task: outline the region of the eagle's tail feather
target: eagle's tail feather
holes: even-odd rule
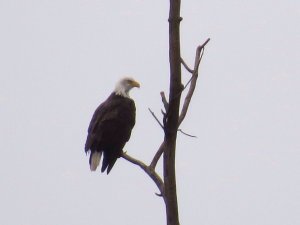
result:
[[[104,156],[102,164],[101,172],[104,172],[107,168],[107,173],[108,175],[110,171],[114,165],[117,159],[118,158],[113,155],[109,154],[109,153],[104,151]]]
[[[104,154],[104,158],[102,164],[101,172],[103,173],[106,169],[108,166],[108,161],[106,157],[105,156]]]
[[[113,167],[117,159],[118,158],[116,158],[112,159],[112,160],[108,166],[107,170],[107,174],[109,174],[109,173]]]
[[[100,162],[101,158],[102,152],[93,151],[95,152],[91,152],[90,159],[90,169],[91,171],[95,171],[97,168]]]

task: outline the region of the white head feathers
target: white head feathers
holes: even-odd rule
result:
[[[129,91],[134,87],[140,87],[140,84],[132,78],[128,77],[127,77],[120,79],[117,83],[114,91],[117,95],[121,95],[121,96],[129,98]]]

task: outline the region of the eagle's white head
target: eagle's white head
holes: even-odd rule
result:
[[[125,77],[121,79],[117,82],[114,92],[118,95],[122,95],[121,96],[129,98],[129,92],[133,87],[137,87],[140,88],[140,84],[132,78],[128,77]]]

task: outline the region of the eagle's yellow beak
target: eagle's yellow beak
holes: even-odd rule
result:
[[[131,84],[133,88],[134,87],[140,88],[140,83],[136,81],[133,80]]]

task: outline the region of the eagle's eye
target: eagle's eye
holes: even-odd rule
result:
[[[125,82],[127,85],[132,86],[134,82],[132,82],[134,81],[130,79],[126,79]]]

